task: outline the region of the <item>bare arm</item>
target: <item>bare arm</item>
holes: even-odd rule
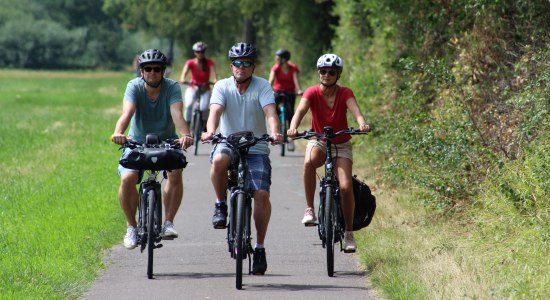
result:
[[[273,70],[271,70],[269,75],[269,79],[268,80],[270,85],[273,86],[274,81],[275,77],[275,74]]]
[[[298,127],[306,113],[309,111],[310,105],[310,101],[305,98],[302,97],[298,106],[292,119],[288,130],[287,133],[288,136],[292,137],[296,136]]]
[[[129,101],[123,100],[123,110],[121,115],[116,123],[114,132],[111,137],[112,142],[122,145],[126,140],[125,132],[127,128],[136,109],[135,104]]]
[[[346,102],[346,104],[348,109],[352,114],[354,118],[359,125],[361,131],[366,132],[370,130],[369,126],[366,122],[362,114],[355,98],[351,96]]]
[[[217,81],[217,76],[215,68],[215,66],[213,63],[210,69],[211,74],[213,77],[213,83],[216,83]]]
[[[299,95],[303,94],[299,83],[298,76],[298,72],[294,72],[293,75],[293,79],[295,86],[295,93]]]
[[[275,104],[271,104],[264,106],[263,109],[266,119],[268,125],[269,125],[271,132],[270,136],[274,141],[275,142],[281,142],[283,138],[282,134],[279,131],[280,126],[279,119],[277,113]]]
[[[204,131],[202,134],[201,140],[206,141],[211,139],[217,129],[218,128],[221,116],[224,110],[224,106],[217,104],[211,104],[210,106],[210,110],[209,115],[206,126],[207,129],[205,133]]]
[[[192,145],[193,139],[190,133],[189,127],[185,121],[184,121],[182,112],[183,106],[183,102],[177,102],[170,105],[170,110],[171,116],[175,126],[179,132],[181,136],[179,142],[185,149]]]
[[[182,71],[179,82],[182,83],[185,81],[185,77],[186,78],[189,71],[188,65],[186,62],[185,64]]]

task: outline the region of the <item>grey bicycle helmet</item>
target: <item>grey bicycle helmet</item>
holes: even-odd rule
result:
[[[149,49],[147,50],[146,50],[139,56],[138,61],[140,67],[146,64],[160,64],[164,66],[168,65],[168,60],[166,56],[160,51],[156,49]]]
[[[250,58],[255,59],[256,57],[256,48],[252,45],[253,44],[240,42],[236,44],[231,47],[228,54],[228,58],[232,60],[234,59],[241,58]]]
[[[329,67],[335,67],[341,69],[343,68],[344,63],[342,59],[338,55],[334,54],[324,54],[318,59],[317,64],[317,69]]]
[[[284,49],[280,49],[276,52],[276,56],[280,57],[286,60],[289,60],[291,56],[291,54],[288,50]]]
[[[207,45],[203,42],[202,41],[198,41],[192,46],[192,50],[195,52],[201,52],[206,50],[207,49]]]

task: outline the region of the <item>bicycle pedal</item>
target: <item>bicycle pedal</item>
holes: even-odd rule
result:
[[[313,227],[318,226],[318,223],[305,223],[304,226],[307,227]]]
[[[164,247],[163,246],[163,244],[157,244],[157,246],[156,244],[154,248],[156,249]]]
[[[164,236],[163,235],[162,240],[172,240],[176,237],[170,236]]]
[[[355,250],[343,250],[344,253],[354,253],[357,251]]]

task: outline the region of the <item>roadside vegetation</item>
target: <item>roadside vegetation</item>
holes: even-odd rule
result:
[[[129,73],[0,71],[0,103],[2,107],[0,111],[0,164],[3,174],[0,179],[1,190],[0,203],[0,299],[42,299],[77,298],[95,278],[103,264],[102,260],[103,250],[120,241],[120,222],[123,218],[117,201],[116,170],[112,163],[119,157],[115,147],[109,140],[114,121],[120,112],[120,101]]]

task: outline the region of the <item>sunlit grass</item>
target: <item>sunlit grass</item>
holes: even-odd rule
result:
[[[0,198],[0,279],[0,298],[11,299],[50,298],[74,298],[83,292],[94,278],[102,264],[101,250],[119,241],[121,216],[116,195],[116,160],[118,156],[116,149],[108,140],[119,111],[123,90],[129,77],[125,74],[101,73],[0,71],[3,83],[0,87],[0,119],[0,165],[4,175],[0,179],[2,194]]]

